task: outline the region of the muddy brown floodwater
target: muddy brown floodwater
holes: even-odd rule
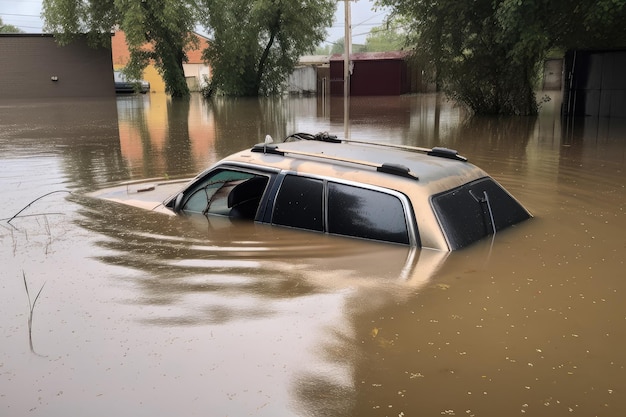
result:
[[[435,95],[351,99],[349,135],[355,139],[422,146],[453,147],[493,175],[532,211],[534,219],[453,254],[330,237],[220,219],[200,222],[165,216],[86,197],[84,193],[129,179],[190,176],[226,155],[262,141],[266,134],[281,138],[296,131],[344,133],[342,100],[321,102],[314,98],[216,100],[208,103],[195,96],[188,102],[170,101],[161,94],[98,101],[0,102],[0,401],[1,416],[405,416],[626,416],[626,274],[623,267],[626,248],[626,120],[588,118],[564,122],[558,116],[559,100],[555,95],[537,118],[468,118],[461,109]],[[7,220],[32,202],[16,219]]]

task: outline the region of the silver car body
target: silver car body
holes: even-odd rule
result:
[[[451,241],[455,231],[446,230],[446,223],[433,201],[433,197],[444,194],[454,194],[458,188],[488,178],[493,187],[501,187],[483,170],[468,162],[454,151],[442,148],[427,149],[349,141],[298,140],[293,142],[261,144],[229,156],[198,175],[160,204],[149,200],[148,196],[158,188],[173,187],[171,183],[157,184],[139,189],[140,185],[126,185],[126,195],[123,188],[118,188],[116,193],[97,193],[97,196],[165,212],[184,213],[184,202],[195,188],[201,187],[213,173],[222,170],[239,170],[257,175],[265,175],[271,178],[263,193],[263,199],[253,219],[263,223],[274,224],[273,217],[275,201],[284,178],[290,176],[314,179],[325,183],[341,184],[395,196],[402,203],[408,234],[407,244],[446,251],[457,249],[461,246]],[[498,193],[511,200],[520,214],[511,224],[532,216],[515,199],[502,188]],[[485,199],[477,196],[469,190],[476,203],[485,207],[482,211],[491,215],[491,223],[495,225],[490,202],[485,191]],[[465,208],[453,208],[463,215]],[[324,216],[328,216],[328,209],[324,209]],[[464,224],[465,220],[461,219],[457,224]],[[180,183],[173,186],[180,187]]]

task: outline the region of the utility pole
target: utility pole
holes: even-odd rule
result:
[[[344,98],[347,98],[350,94],[350,82],[349,84],[350,73],[349,69],[350,65],[351,39],[351,13],[350,0],[344,0],[345,8],[345,23],[344,46]]]
[[[350,63],[351,41],[351,26],[350,3],[351,0],[344,0],[345,10],[345,24],[344,47],[344,138],[349,140],[349,107],[350,85]]]

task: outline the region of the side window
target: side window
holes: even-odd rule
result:
[[[317,231],[323,231],[323,182],[320,180],[289,175],[287,175],[284,179],[276,198],[272,221],[275,224]]]
[[[182,207],[182,211],[189,213],[214,214],[250,219],[254,219],[259,204],[268,182],[268,177],[235,170],[220,170],[212,173],[191,188]]]
[[[396,196],[373,190],[331,182],[328,186],[328,233],[399,243],[408,244],[409,240],[405,214],[401,200]]]

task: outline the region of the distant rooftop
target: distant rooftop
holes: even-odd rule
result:
[[[387,52],[366,52],[354,53],[350,54],[350,60],[355,61],[380,60],[401,60],[405,58],[410,55],[410,51],[389,51]],[[344,54],[333,54],[330,58],[331,61],[338,61],[344,59]]]

